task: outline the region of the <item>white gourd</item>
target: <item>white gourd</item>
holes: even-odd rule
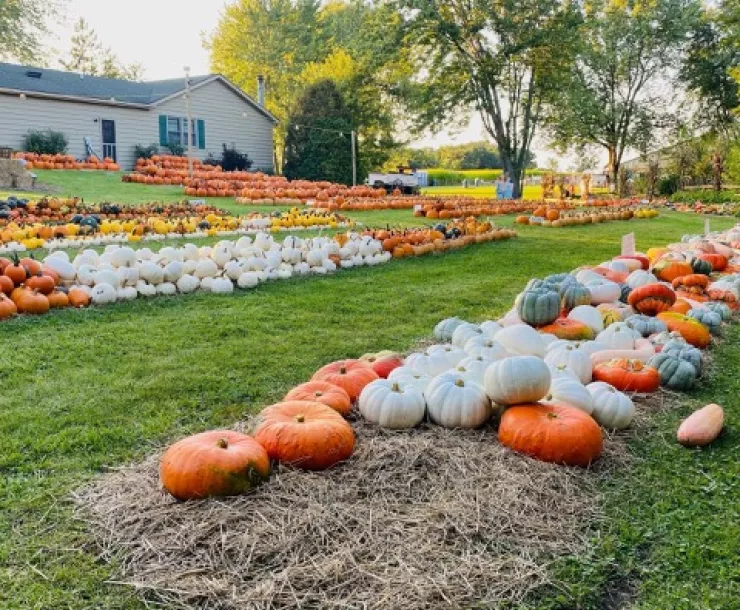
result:
[[[117,300],[122,301],[128,301],[135,300],[138,296],[138,292],[134,286],[125,286],[117,289]]]
[[[177,289],[175,284],[170,282],[164,282],[157,285],[156,290],[159,295],[171,296],[177,294]]]
[[[604,326],[603,317],[596,307],[589,305],[579,305],[571,310],[568,314],[568,318],[582,323],[588,326],[596,333],[598,333],[604,330]]]
[[[57,252],[44,259],[44,264],[45,264],[59,274],[60,278],[65,281],[73,281],[77,274],[77,269],[67,260],[61,257],[56,257]]]
[[[505,327],[496,334],[496,339],[497,343],[501,344],[506,351],[514,355],[522,355],[535,356],[543,359],[546,351],[546,344],[542,337],[535,329],[525,324],[517,324],[511,326]]]
[[[195,276],[187,274],[183,274],[177,281],[176,284],[178,291],[184,294],[188,294],[193,292],[197,290],[201,282]]]
[[[165,282],[176,283],[184,273],[184,266],[182,262],[174,260],[165,265],[163,273]]]
[[[591,293],[591,304],[596,305],[604,303],[610,303],[618,300],[621,294],[621,289],[618,283],[603,279],[591,281],[585,284]]]
[[[437,376],[431,380],[424,393],[430,418],[434,422],[446,428],[477,428],[488,420],[492,414],[492,407],[486,393],[480,385],[468,380],[460,373],[452,371]]]
[[[592,377],[592,363],[589,355],[572,346],[566,346],[551,351],[546,354],[544,361],[549,365],[557,367],[562,365],[574,372],[582,384],[586,384],[590,382]]]
[[[484,335],[490,338],[495,338],[495,336],[503,327],[502,325],[495,321],[488,320],[481,323],[480,327]]]
[[[384,379],[378,379],[364,387],[358,399],[358,408],[365,419],[386,428],[397,429],[403,429],[415,427],[423,420],[426,410],[425,398],[420,390],[413,385],[407,385],[401,382]]]
[[[634,271],[627,277],[626,284],[632,289],[634,289],[646,285],[655,284],[660,281],[650,272],[640,268],[640,269]]]
[[[104,305],[115,302],[117,299],[117,294],[116,290],[111,284],[101,283],[96,285],[92,288],[91,297],[92,303],[96,305]]]
[[[199,260],[196,266],[194,273],[195,276],[202,280],[209,277],[211,278],[215,276],[218,272],[218,264],[209,258]]]
[[[473,337],[467,341],[464,347],[464,351],[470,356],[475,357],[481,357],[493,361],[505,358],[510,355],[503,346],[492,339],[483,334],[480,334]]]
[[[538,357],[532,356],[515,356],[495,362],[488,367],[484,379],[484,389],[493,402],[502,405],[511,405],[537,402],[546,395],[551,383],[551,374],[548,365]]]
[[[152,285],[143,280],[139,280],[136,285],[137,293],[142,297],[151,297],[156,295],[156,288]]]
[[[211,287],[211,292],[217,294],[228,294],[233,293],[234,289],[234,284],[227,278],[219,277],[213,279]]]
[[[129,267],[136,264],[136,253],[132,248],[126,247],[118,247],[110,253],[110,262],[115,267]]]
[[[89,286],[94,286],[95,276],[97,272],[97,268],[89,264],[84,264],[77,268],[77,281],[82,284]]]
[[[472,338],[483,334],[478,325],[465,322],[465,323],[459,325],[454,329],[451,340],[452,344],[460,348],[464,348],[465,344]]]
[[[608,349],[623,350],[630,350],[634,349],[636,340],[642,337],[640,334],[629,326],[624,322],[616,322],[597,335],[596,340],[599,342],[607,345]]]
[[[558,378],[553,380],[546,396],[544,397],[543,402],[564,406],[571,406],[582,410],[590,415],[593,410],[593,403],[591,394],[584,385],[574,379],[562,378]]]
[[[418,372],[406,365],[393,369],[388,376],[388,380],[395,381],[416,387],[423,392],[431,381],[432,377]]]
[[[451,344],[436,344],[429,347],[425,350],[429,353],[444,353],[448,360],[451,367],[456,365],[464,358],[468,357],[468,354],[463,350]]]
[[[586,386],[592,398],[592,417],[605,428],[619,430],[627,428],[630,424],[635,414],[635,406],[630,398],[610,385],[604,382],[595,382]]]
[[[410,354],[405,360],[404,364],[416,372],[433,377],[445,372],[455,365],[448,359],[446,352],[442,351],[432,352],[426,352]]]
[[[479,356],[475,357],[468,357],[460,361],[453,369],[461,373],[466,378],[482,386],[484,385],[484,380],[486,369],[495,361]]]

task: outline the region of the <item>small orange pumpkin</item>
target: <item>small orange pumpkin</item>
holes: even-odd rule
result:
[[[313,375],[312,380],[329,382],[342,388],[347,392],[351,400],[356,400],[365,386],[379,377],[368,363],[362,360],[345,360],[337,361],[326,365],[320,369]]]
[[[351,410],[351,400],[349,394],[342,388],[336,385],[323,381],[309,381],[293,388],[285,397],[283,401],[305,401],[316,402],[327,405],[342,415],[347,415]]]

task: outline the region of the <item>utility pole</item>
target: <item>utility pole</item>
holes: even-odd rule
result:
[[[187,120],[188,122],[186,131],[187,135],[188,172],[189,177],[193,178],[193,158],[192,153],[193,123],[191,107],[190,90],[190,66],[184,66],[185,76],[186,101],[187,107]]]
[[[352,162],[352,166],[353,186],[357,186],[357,175],[356,140],[356,133],[353,129],[351,132],[351,146]]]

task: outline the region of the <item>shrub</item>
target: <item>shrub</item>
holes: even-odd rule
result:
[[[25,137],[24,142],[24,151],[40,154],[62,154],[66,152],[68,142],[66,137],[63,133],[50,130],[30,130]]]
[[[718,192],[708,189],[694,189],[692,190],[678,191],[670,196],[671,201],[677,203],[693,203],[697,201],[710,204],[735,203],[740,202],[740,193],[731,191],[722,191]]]
[[[185,150],[184,146],[181,143],[174,142],[166,144],[166,147],[171,155],[178,156],[184,156]]]
[[[224,171],[244,171],[249,170],[253,163],[246,153],[242,153],[237,150],[233,144],[230,148],[225,144],[223,144],[222,157],[220,163]]]
[[[221,160],[215,157],[214,157],[212,153],[209,153],[207,157],[201,162],[205,165],[214,166],[218,166],[221,164]]]
[[[671,175],[661,177],[658,182],[657,189],[657,194],[663,196],[669,196],[675,194],[680,188],[680,177],[675,174],[669,174]]]
[[[140,158],[149,159],[155,155],[159,152],[159,148],[157,144],[152,144],[148,146],[141,145],[137,144],[134,149],[134,155],[136,159]]]

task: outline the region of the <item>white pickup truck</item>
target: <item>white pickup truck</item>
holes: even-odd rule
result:
[[[370,173],[366,181],[367,184],[375,188],[384,188],[389,194],[398,189],[403,194],[419,194],[419,180],[414,169],[404,167],[399,167],[397,173]]]

